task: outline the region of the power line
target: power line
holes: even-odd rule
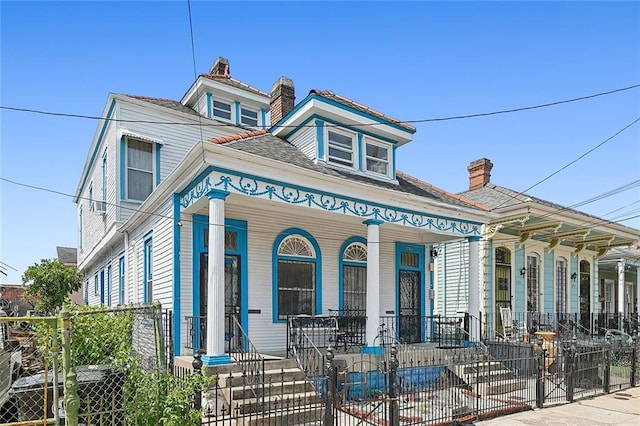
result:
[[[457,120],[482,117],[538,109],[585,100],[629,90],[640,87],[640,84],[633,85],[604,92],[563,100],[530,106],[479,113],[433,118],[399,121],[393,121],[398,124],[424,123],[433,122]],[[146,120],[133,120],[69,113],[65,113],[33,109],[8,106],[0,106],[0,109],[45,115],[72,118],[76,118],[96,120],[104,120],[110,122],[132,123],[166,125],[200,126],[211,127],[219,127],[236,126],[230,123],[197,123],[181,122]],[[366,124],[354,124],[353,127],[365,127],[383,125],[386,123],[370,123]],[[301,127],[313,128],[318,126],[312,122]],[[283,128],[298,127],[293,125],[289,126],[278,126]],[[325,123],[325,126],[331,126],[331,123]],[[198,116],[202,117],[199,113]]]
[[[578,157],[542,179],[534,184],[523,190],[519,192],[515,195],[510,195],[512,199],[517,199],[517,197],[523,195],[528,191],[546,181],[580,160],[589,154],[613,139],[620,134],[640,121],[640,116],[632,122],[621,129],[591,149],[582,154]],[[495,210],[501,207],[511,200],[506,200],[491,210]]]
[[[640,217],[640,215],[626,217],[622,216],[615,222],[600,218],[594,217],[595,222],[590,222],[586,221],[578,226],[589,225],[582,228],[576,228],[579,230],[583,229],[585,230],[592,229],[600,225],[622,222],[634,219]],[[71,198],[76,196],[69,194],[59,191],[15,181],[0,176],[0,180],[19,186],[41,191],[48,192]],[[114,203],[105,202],[105,204],[121,208],[121,209],[139,213],[164,219],[174,220],[174,215],[166,215],[159,213],[151,212]],[[322,241],[344,241],[344,238],[315,237],[315,238]],[[200,223],[199,221],[180,217],[178,222],[195,223]],[[444,241],[424,241],[416,242],[416,243],[425,244],[434,244],[441,243]],[[252,230],[252,233],[258,234],[273,235],[270,233]],[[380,244],[395,244],[395,240],[391,241],[381,241]],[[614,195],[620,192],[618,188],[611,191],[610,195]],[[615,210],[623,209],[637,202],[634,202]],[[567,206],[556,210],[559,212],[568,209]],[[630,183],[619,188],[628,187],[635,182]],[[82,200],[90,200],[86,197],[78,197]],[[605,198],[605,194],[601,194],[600,199]],[[552,216],[552,212],[542,217]],[[514,241],[519,240],[519,237],[512,240]],[[626,213],[627,215],[636,211]],[[509,239],[500,241],[511,241]]]

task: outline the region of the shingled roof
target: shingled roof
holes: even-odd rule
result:
[[[403,127],[413,133],[417,130],[415,127],[398,119],[388,116],[378,111],[340,95],[338,95],[331,91],[325,90],[312,89],[308,94],[314,94],[360,111],[366,113]]]
[[[184,105],[178,101],[168,99],[160,98],[149,97],[136,95],[126,94],[121,94],[124,96],[154,104],[163,107],[188,114],[197,116],[201,116],[195,110],[191,108]]]
[[[328,175],[351,180],[386,189],[415,195],[427,199],[461,207],[473,208],[488,210],[487,208],[456,195],[452,194],[428,184],[401,172],[397,174],[397,183],[383,181],[347,171],[333,168],[321,163],[317,165],[297,148],[286,141],[269,133],[262,131],[256,131],[254,136],[247,133],[241,134],[229,141],[224,141],[220,138],[212,139],[213,143],[226,145],[230,148],[264,157],[274,161],[283,162]]]

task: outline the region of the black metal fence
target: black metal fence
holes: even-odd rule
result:
[[[296,360],[282,360],[272,368],[267,365],[263,383],[254,387],[239,367],[229,367],[229,371],[218,375],[210,390],[197,398],[202,407],[203,424],[215,425],[232,424],[279,424],[298,425],[315,424],[355,426],[365,424],[406,425],[435,425],[458,424],[580,399],[636,385],[638,346],[637,338],[631,345],[613,345],[604,340],[538,339],[527,342],[492,341],[467,347],[446,349],[431,347],[392,344],[379,356],[325,349],[324,365],[307,370],[307,377],[295,366]]]

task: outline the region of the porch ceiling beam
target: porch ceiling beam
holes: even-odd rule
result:
[[[506,225],[515,223],[519,223],[522,225],[530,219],[530,217],[527,213],[526,215],[521,215],[509,217],[491,222],[485,227],[485,237],[490,239],[501,229]]]
[[[527,226],[523,226],[518,230],[522,233],[526,232],[533,233],[540,231],[553,229],[556,233],[563,224],[562,222],[548,222],[541,224],[534,224]]]
[[[553,239],[566,240],[570,238],[577,237],[581,237],[584,239],[583,240],[590,234],[591,230],[589,229],[584,229],[580,230],[570,231],[560,233],[556,233],[548,235],[549,237]]]
[[[548,230],[552,230],[556,233],[562,225],[562,222],[549,222],[544,224],[531,225],[526,227],[519,228],[520,236],[520,243],[524,242],[532,236],[537,234],[538,232]]]

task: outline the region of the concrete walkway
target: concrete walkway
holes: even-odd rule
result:
[[[563,425],[580,426],[595,425],[640,426],[640,387],[635,387],[608,394],[561,405],[503,416],[488,420],[475,422],[474,424],[485,426],[494,425],[507,425],[512,426],[551,425],[558,426]]]

